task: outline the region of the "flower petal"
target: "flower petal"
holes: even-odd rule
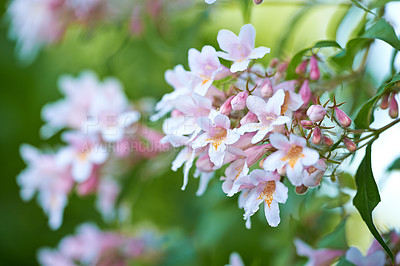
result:
[[[251,59],[258,59],[263,57],[267,54],[270,53],[271,49],[266,47],[260,46],[262,47],[258,47],[254,49],[253,49],[249,57]]]
[[[275,152],[266,157],[263,166],[264,169],[270,171],[274,171],[281,168],[285,165],[285,161],[281,160],[285,155],[283,151],[278,150],[278,151]]]
[[[265,109],[266,113],[270,114],[272,113],[279,116],[281,113],[281,106],[283,105],[285,97],[285,94],[283,90],[278,90],[268,101]]]
[[[247,107],[250,111],[258,116],[262,116],[262,115],[266,114],[267,102],[266,104],[265,100],[260,97],[252,95],[251,95],[247,97],[246,104]]]
[[[271,145],[277,149],[286,149],[290,147],[290,145],[289,141],[285,135],[278,133],[273,133],[275,134],[271,134],[269,138],[270,140]]]
[[[306,166],[310,166],[316,164],[319,158],[319,156],[318,152],[312,149],[305,147],[304,147],[302,152],[304,156],[304,157],[301,158],[301,163]]]
[[[264,206],[265,216],[268,223],[271,227],[275,227],[279,225],[280,221],[280,215],[279,206],[277,201],[273,200],[269,206],[265,202]]]
[[[217,39],[218,43],[220,47],[223,51],[229,52],[232,46],[232,44],[238,43],[238,36],[237,36],[232,32],[228,30],[223,29],[218,32]]]

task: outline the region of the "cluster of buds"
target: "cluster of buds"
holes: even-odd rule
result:
[[[333,106],[321,105],[317,96],[309,86],[321,77],[316,54],[305,60],[298,68],[298,79],[285,80],[287,63],[272,59],[269,67],[265,68],[258,64],[253,64],[252,60],[264,57],[271,49],[264,47],[255,47],[255,28],[248,23],[241,28],[239,35],[227,30],[222,30],[218,33],[217,40],[222,51],[216,51],[212,46],[204,46],[201,51],[190,49],[188,58],[190,71],[186,70],[180,65],[166,72],[166,80],[174,89],[173,93],[166,94],[156,106],[157,113],[152,117],[155,121],[170,112],[172,116],[164,120],[163,130],[166,135],[162,141],[176,147],[184,147],[179,153],[171,166],[174,171],[184,165],[184,181],[181,189],[185,189],[189,179],[189,170],[195,165],[195,177],[200,176],[200,183],[197,195],[203,194],[210,179],[216,174],[218,169],[225,169],[225,175],[221,177],[223,190],[229,197],[241,192],[238,205],[245,210],[246,227],[250,227],[250,217],[259,209],[259,205],[264,202],[265,215],[270,226],[277,226],[280,222],[278,203],[285,203],[288,196],[288,189],[283,182],[286,177],[298,192],[304,192],[309,187],[317,187],[325,173],[331,154],[330,149],[337,134],[335,130],[346,131],[352,122],[333,100]],[[325,116],[336,124],[332,127],[324,126]],[[229,68],[221,64],[219,58],[233,62]],[[341,137],[346,146],[347,138]],[[327,113],[327,108],[333,111]]]
[[[22,145],[21,154],[28,166],[18,177],[18,183],[21,187],[21,195],[24,200],[30,200],[38,190],[39,202],[48,216],[51,228],[56,229],[62,224],[63,211],[68,201],[68,196],[75,185],[79,195],[97,193],[98,197],[97,207],[107,220],[114,216],[114,203],[120,191],[120,186],[115,178],[120,174],[117,169],[111,169],[119,161],[125,161],[127,165],[132,166],[144,158],[152,158],[166,149],[165,145],[160,144],[161,135],[139,122],[140,113],[134,109],[123,93],[122,86],[116,79],[110,78],[101,83],[93,72],[84,72],[77,78],[67,76],[60,78],[60,88],[65,97],[57,102],[46,105],[43,109],[42,116],[47,123],[41,130],[47,137],[59,130],[66,129],[60,137],[68,144],[54,152],[42,152],[28,145]]]
[[[111,232],[113,231],[104,232],[100,230],[92,224],[84,224],[78,227],[76,235],[64,237],[59,244],[58,249],[42,248],[39,252],[38,257],[40,264],[46,266],[63,265],[67,266],[80,265],[129,265],[136,261],[152,260],[154,263],[160,248],[160,241],[153,231],[143,230],[135,236],[131,236],[118,232]]]
[[[397,118],[399,114],[399,111],[398,102],[396,99],[396,97],[398,93],[397,91],[391,91],[391,92],[384,94],[381,101],[380,107],[385,110],[389,108],[389,116],[393,119]]]
[[[314,249],[298,238],[294,242],[298,255],[309,258],[307,265],[330,265],[335,263],[340,257],[344,257],[345,260],[357,266],[372,265],[377,266],[392,265],[392,262],[376,239],[374,239],[367,251],[365,257],[354,245],[346,250],[334,249],[329,249],[325,248],[321,249]],[[389,242],[392,250],[396,251],[395,262],[396,265],[400,263],[400,249],[399,251],[400,237],[396,231],[391,231],[384,236]]]

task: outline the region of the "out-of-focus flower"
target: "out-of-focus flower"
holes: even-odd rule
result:
[[[231,254],[229,258],[229,264],[224,265],[226,266],[244,266],[244,264],[239,254],[235,252],[231,253]]]
[[[242,27],[238,36],[232,32],[228,30],[220,30],[217,37],[218,42],[220,47],[224,52],[219,52],[218,55],[222,58],[234,62],[230,69],[232,73],[245,70],[249,66],[250,60],[264,57],[266,54],[270,52],[270,48],[262,47],[255,48],[255,37],[256,33],[254,28],[251,24],[247,24]]]
[[[316,266],[331,265],[334,261],[345,253],[346,252],[341,250],[325,249],[313,249],[301,240],[299,239],[295,239],[294,243],[296,247],[297,254],[300,256],[304,256],[309,258],[309,259],[306,265],[311,266]]]
[[[352,263],[357,266],[381,266],[385,265],[386,257],[384,251],[380,250],[378,250],[364,257],[359,250],[355,247],[350,247],[345,256],[346,260]]]

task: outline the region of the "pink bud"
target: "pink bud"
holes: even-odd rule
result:
[[[232,109],[231,102],[234,96],[231,96],[221,105],[220,110],[221,114],[228,116],[231,113]]]
[[[264,0],[254,0],[254,3],[257,5],[261,4],[263,1]]]
[[[253,123],[258,121],[258,119],[256,115],[250,111],[240,120],[240,125],[243,125],[249,123]]]
[[[321,135],[321,130],[317,125],[314,129],[312,138],[312,142],[316,145],[318,145],[321,143],[321,139],[322,133]]]
[[[348,115],[343,111],[337,107],[334,107],[335,112],[336,116],[336,117],[342,126],[347,128],[348,127],[350,126],[352,121]]]
[[[273,68],[274,68],[279,64],[279,60],[277,58],[273,58],[270,63],[270,67]]]
[[[311,98],[311,90],[309,86],[309,81],[307,80],[305,80],[302,85],[299,91],[300,96],[301,96],[304,103],[303,102],[303,107],[309,106],[308,105]]]
[[[381,109],[385,110],[386,109],[389,107],[389,94],[385,94],[384,96],[383,94],[382,100],[380,105]]]
[[[310,78],[313,80],[318,80],[320,77],[320,73],[317,60],[315,56],[312,56],[310,60]]]
[[[266,153],[269,150],[273,148],[271,144],[265,144],[263,145],[259,145],[248,148],[245,152],[247,156],[247,163],[249,167],[250,167],[263,157]]]
[[[357,148],[356,144],[352,141],[349,139],[345,137],[344,139],[343,137],[343,142],[348,150],[351,152],[355,152]]]
[[[270,80],[271,79],[266,78],[263,82],[261,86],[261,96],[264,97],[269,98],[273,96],[274,92],[272,84]]]
[[[326,110],[323,106],[319,105],[312,105],[308,108],[307,113],[307,114],[310,119],[313,123],[318,122],[324,119],[324,118],[326,114]]]
[[[331,146],[333,145],[333,140],[329,137],[325,135],[323,137],[323,142],[326,144],[324,145]]]
[[[142,20],[140,16],[142,10],[140,7],[136,7],[133,11],[131,16],[130,25],[130,31],[133,35],[138,36],[142,34],[144,29],[144,25]]]
[[[302,127],[306,129],[311,129],[313,125],[312,121],[306,120],[302,120],[301,123]]]
[[[246,91],[244,91],[239,93],[232,99],[231,104],[233,110],[241,110],[245,108],[246,104],[246,100],[248,96],[248,92]]]
[[[305,73],[309,62],[309,60],[305,60],[299,64],[296,69],[295,72],[300,75]]]
[[[398,108],[398,104],[396,98],[395,100],[395,95],[397,94],[393,93],[392,93],[389,105],[389,113],[390,117],[394,119],[395,118],[397,118],[399,113]]]

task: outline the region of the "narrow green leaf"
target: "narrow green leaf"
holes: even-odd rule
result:
[[[394,49],[400,50],[400,42],[392,26],[385,20],[381,18],[362,35],[362,37],[367,38],[379,39],[386,42],[391,45]]]
[[[390,171],[396,170],[400,170],[400,158],[397,158],[387,169],[388,173]]]
[[[355,119],[354,120],[356,127],[361,129],[365,129],[369,128],[370,124],[374,121],[373,110],[375,104],[378,100],[380,96],[375,96],[364,104],[360,109],[357,114]]]
[[[360,4],[357,0],[351,0],[351,3],[352,1],[354,5],[363,10],[367,12],[376,16],[373,12],[368,9]]]
[[[312,47],[315,48],[320,48],[331,47],[335,47],[341,49],[343,48],[335,41],[329,40],[321,40],[323,41],[319,41]]]
[[[373,222],[372,212],[377,205],[380,201],[380,197],[378,189],[373,175],[371,163],[371,144],[369,144],[366,149],[366,152],[364,158],[360,164],[356,173],[355,179],[357,188],[357,192],[353,200],[353,204],[357,209],[372,234],[375,238],[385,250],[392,260],[394,260],[393,254],[377,230]]]
[[[348,218],[345,218],[337,225],[333,231],[325,236],[318,242],[317,246],[318,248],[339,249],[344,250],[348,249],[348,245],[346,239],[346,232],[345,227],[347,219]]]

